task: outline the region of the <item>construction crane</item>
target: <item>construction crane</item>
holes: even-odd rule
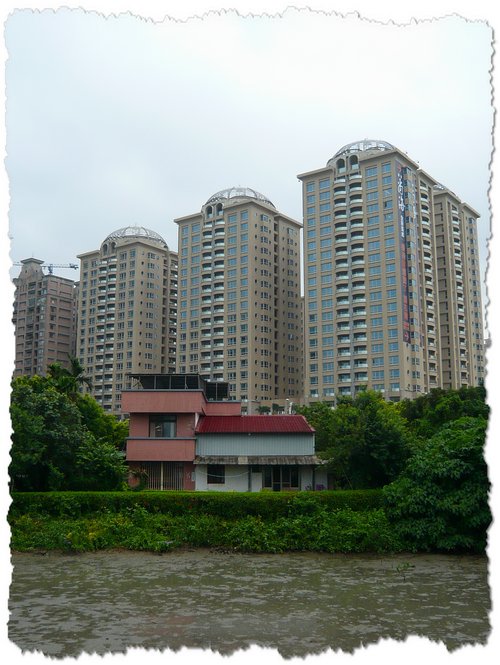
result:
[[[77,264],[73,264],[69,263],[71,264],[43,264],[42,267],[47,269],[49,274],[53,274],[53,269],[55,268],[59,268],[78,269],[78,265]]]
[[[56,268],[78,269],[78,265],[76,264],[71,263],[67,264],[54,264],[50,263],[52,264],[42,264],[41,267],[47,269],[48,273],[48,274],[52,275],[53,273],[53,269]],[[13,265],[16,266],[20,266],[25,265],[21,262],[14,262]]]

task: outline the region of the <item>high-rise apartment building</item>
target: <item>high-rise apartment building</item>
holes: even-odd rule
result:
[[[241,400],[243,412],[254,413],[261,406],[272,408],[273,403],[285,407],[301,399],[303,388],[303,335],[300,287],[300,223],[280,213],[268,198],[249,188],[234,187],[216,193],[203,205],[201,211],[175,220],[179,227],[179,302],[177,371],[181,373],[198,373],[205,379],[228,382],[231,399]]]
[[[481,384],[484,376],[483,332],[476,222],[479,215],[425,172],[403,152],[383,141],[364,141],[344,146],[330,159],[325,167],[299,175],[303,185],[304,243],[305,401],[322,400],[335,403],[336,397],[353,394],[365,387],[383,392],[387,399],[395,400],[414,397],[435,387],[452,388]]]
[[[59,363],[63,366],[69,366],[69,356],[75,354],[76,286],[74,281],[49,273],[45,274],[42,268],[44,261],[33,258],[21,261],[22,267],[18,277],[14,278],[15,290],[13,321],[15,328],[15,362],[14,377],[21,376],[45,375],[50,364]]]
[[[130,374],[145,373],[169,373],[175,371],[175,361],[177,298],[177,253],[170,251],[165,241],[159,234],[140,226],[130,226],[117,230],[106,237],[99,249],[79,255],[81,262],[78,314],[77,355],[93,383],[92,394],[105,409],[116,414],[121,414],[121,391],[134,385]]]

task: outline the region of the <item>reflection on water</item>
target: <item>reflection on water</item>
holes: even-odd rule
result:
[[[490,599],[486,558],[431,555],[395,556],[340,555],[305,553],[266,555],[227,554],[198,550],[157,554],[126,552],[105,552],[77,555],[14,554],[10,602],[9,638],[21,649],[58,657],[124,652],[129,647],[161,649],[211,648],[225,655],[253,644],[278,650],[283,657],[302,657],[332,648],[348,651],[377,642],[381,637],[402,640],[413,634],[444,643],[450,651],[466,644],[483,644],[488,640]]]

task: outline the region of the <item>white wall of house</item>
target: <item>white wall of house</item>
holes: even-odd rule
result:
[[[315,473],[315,490],[318,486],[322,486],[322,488],[327,489],[328,487],[327,475],[327,471],[325,467],[316,468]]]
[[[225,465],[225,483],[217,483],[211,484],[207,483],[207,465],[195,465],[195,490],[230,491],[248,491],[248,466]]]
[[[263,479],[262,472],[251,473],[250,486],[249,485],[249,473],[247,465],[225,465],[225,474],[224,483],[219,483],[211,484],[207,483],[207,465],[200,465],[195,466],[195,490],[231,491],[254,492],[261,490]],[[305,466],[300,469],[300,476],[301,490],[312,489],[313,473],[311,467]],[[325,469],[316,469],[314,480],[315,487],[322,485],[326,490],[327,486],[327,475]]]

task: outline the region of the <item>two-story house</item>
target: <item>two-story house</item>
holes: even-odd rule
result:
[[[145,478],[148,489],[258,491],[262,489],[279,490],[319,489],[326,486],[326,472],[314,452],[314,430],[303,417],[298,415],[254,416],[241,415],[241,403],[228,399],[228,385],[223,382],[210,382],[197,375],[183,374],[135,374],[136,387],[122,392],[122,409],[130,417],[130,428],[126,451],[126,459],[131,472],[131,485],[141,476]]]

